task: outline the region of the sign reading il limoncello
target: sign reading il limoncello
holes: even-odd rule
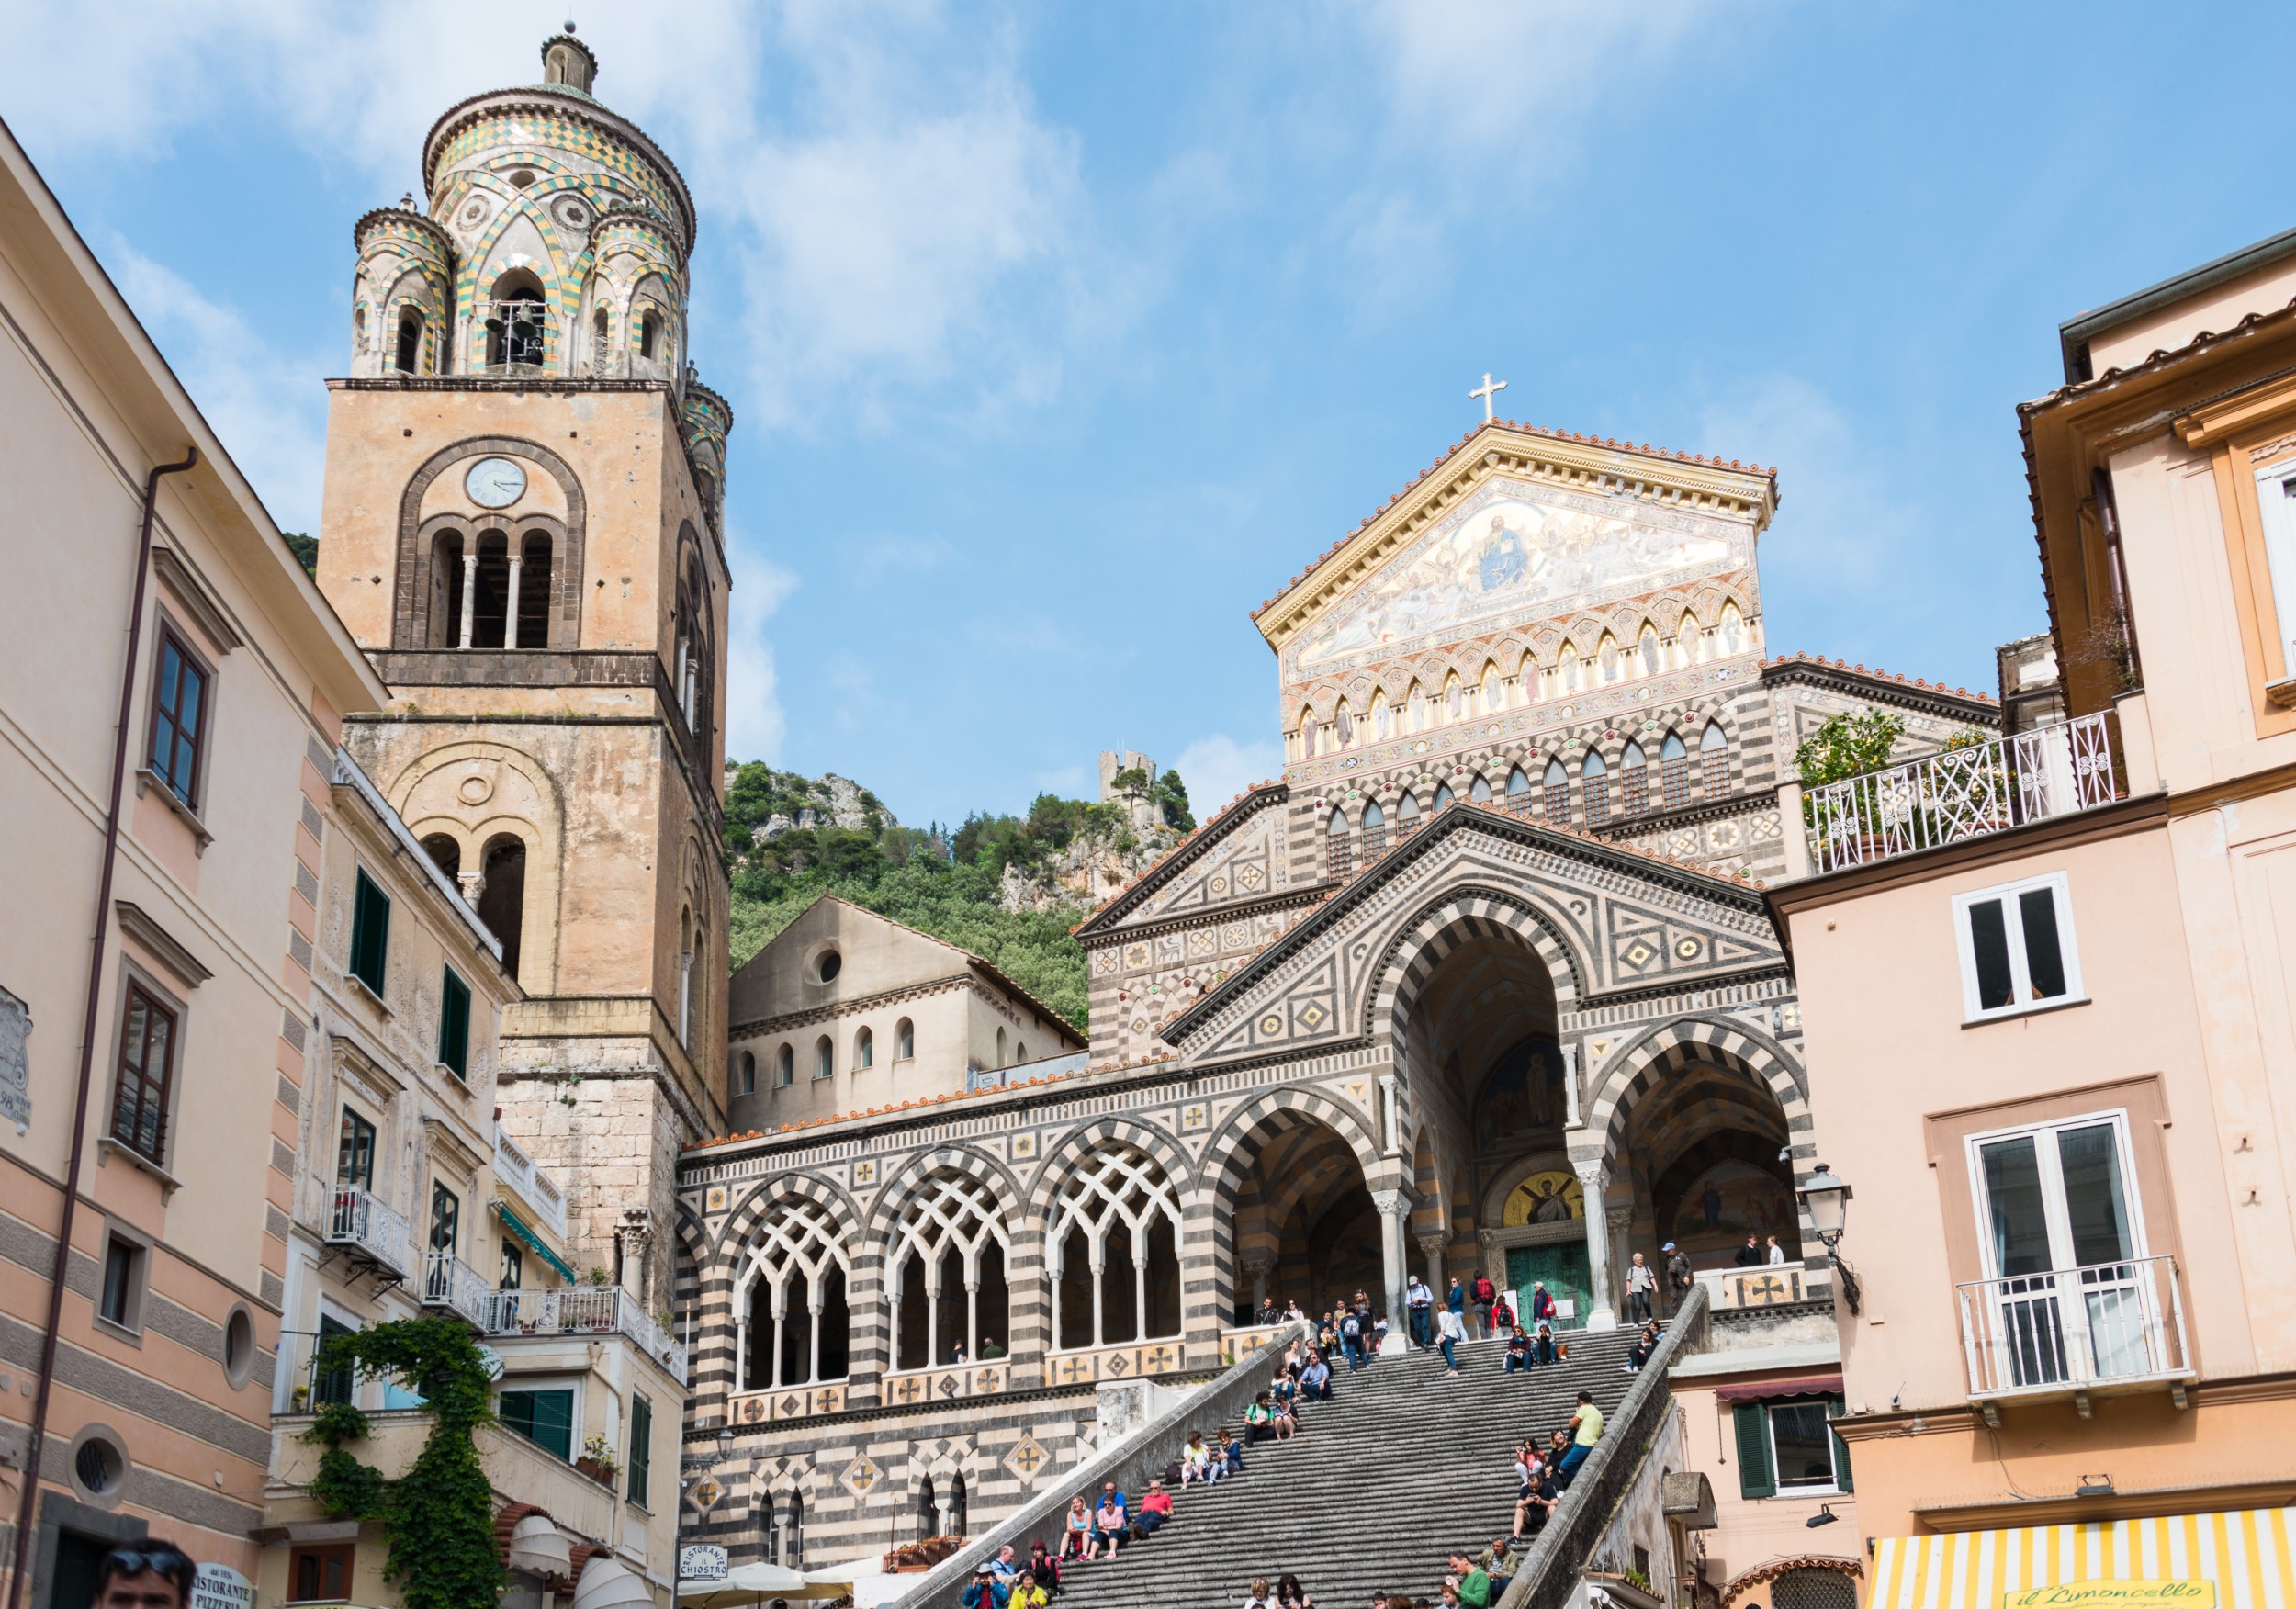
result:
[[[2214,1583],[2198,1581],[2089,1581],[2009,1590],[2003,1593],[2002,1609],[2216,1609],[2218,1600]]]

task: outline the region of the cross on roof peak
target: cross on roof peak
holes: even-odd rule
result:
[[[1469,392],[1470,399],[1482,400],[1484,407],[1486,423],[1492,422],[1494,418],[1493,399],[1498,391],[1507,388],[1507,381],[1494,380],[1488,371],[1484,374],[1482,386]]]

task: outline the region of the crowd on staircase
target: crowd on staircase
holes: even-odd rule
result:
[[[1352,1375],[1377,1367],[1389,1326],[1361,1292],[1311,1320],[1297,1305],[1267,1300],[1255,1315],[1261,1324],[1307,1324],[1307,1334],[1290,1341],[1271,1384],[1247,1408],[1240,1432],[1230,1424],[1189,1431],[1180,1455],[1135,1502],[1112,1480],[1070,1502],[1056,1547],[1039,1538],[1024,1560],[1011,1545],[976,1572],[962,1599],[964,1609],[1041,1609],[1063,1592],[1063,1572],[1109,1561],[1148,1542],[1174,1520],[1174,1491],[1190,1486],[1209,1487],[1244,1476],[1247,1447],[1300,1437],[1310,1422],[1310,1404],[1334,1401],[1334,1359]],[[1604,1434],[1604,1415],[1592,1392],[1581,1390],[1568,1420],[1522,1440],[1514,1449],[1515,1494],[1513,1527],[1476,1553],[1454,1552],[1436,1599],[1384,1590],[1371,1594],[1371,1609],[1487,1609],[1496,1602]],[[1412,1349],[1441,1352],[1446,1379],[1460,1378],[1457,1345],[1470,1339],[1503,1341],[1499,1366],[1508,1375],[1569,1363],[1570,1345],[1555,1335],[1557,1304],[1542,1284],[1526,1300],[1535,1331],[1527,1330],[1492,1282],[1478,1271],[1452,1282],[1441,1301],[1414,1276],[1406,1296]],[[1314,1601],[1295,1573],[1252,1577],[1242,1609],[1315,1609]],[[1635,1304],[1643,1327],[1626,1355],[1625,1371],[1637,1373],[1658,1349],[1660,1331],[1643,1302]]]

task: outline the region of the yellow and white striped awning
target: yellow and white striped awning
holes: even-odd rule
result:
[[[2279,1508],[1877,1539],[1868,1609],[2296,1609],[2296,1508]]]

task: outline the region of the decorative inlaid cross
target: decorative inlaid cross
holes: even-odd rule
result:
[[[1745,1301],[1747,1298],[1760,1298],[1759,1305],[1773,1305],[1788,1294],[1788,1287],[1775,1277],[1764,1275],[1757,1283],[1741,1283],[1741,1305],[1757,1305]]]
[[[1086,1375],[1089,1369],[1089,1366],[1084,1359],[1071,1359],[1064,1366],[1063,1372],[1064,1379],[1073,1383]]]
[[[1507,388],[1507,382],[1493,380],[1490,373],[1486,371],[1482,387],[1472,390],[1469,393],[1471,399],[1482,400],[1484,406],[1486,423],[1493,421],[1493,398],[1498,391]]]
[[[1013,1461],[1025,1476],[1033,1474],[1034,1470],[1042,1460],[1042,1455],[1033,1443],[1025,1443],[1014,1453]]]
[[[919,1383],[914,1378],[904,1379],[896,1390],[896,1394],[904,1403],[908,1403],[916,1401],[920,1392]]]

